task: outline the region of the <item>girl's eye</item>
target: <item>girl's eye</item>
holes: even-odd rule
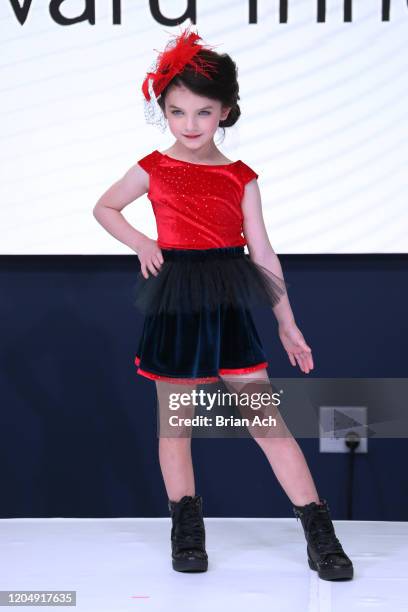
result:
[[[209,115],[210,114],[212,114],[208,111],[200,111],[200,113],[205,113]],[[172,113],[173,114],[178,113],[183,111],[173,110]]]

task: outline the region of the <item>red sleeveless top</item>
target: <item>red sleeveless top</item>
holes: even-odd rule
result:
[[[243,230],[243,217],[241,203],[246,183],[258,177],[257,173],[240,160],[232,163],[218,165],[198,164],[175,159],[155,150],[136,162],[149,174],[149,189],[146,197],[151,201],[156,221],[158,236],[157,243],[161,248],[200,249],[247,245]]]

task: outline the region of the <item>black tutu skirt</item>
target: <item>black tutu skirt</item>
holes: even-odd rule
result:
[[[204,309],[210,312],[220,307],[244,309],[261,306],[273,308],[287,291],[288,283],[261,265],[251,260],[249,255],[245,253],[243,245],[208,249],[161,249],[164,261],[156,276],[149,271],[147,280],[139,270],[134,288],[134,304],[141,314],[148,316],[164,313],[171,314],[190,314],[200,312]]]

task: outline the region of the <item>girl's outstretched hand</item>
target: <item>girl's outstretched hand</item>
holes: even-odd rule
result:
[[[291,363],[294,367],[297,361],[302,371],[308,374],[310,370],[314,368],[313,360],[310,347],[306,343],[302,333],[301,332],[294,322],[289,324],[280,324],[278,333],[282,343],[289,357]]]
[[[161,250],[156,241],[146,237],[141,244],[139,244],[137,255],[140,261],[142,274],[146,279],[149,277],[147,269],[155,276],[157,276],[164,261]]]

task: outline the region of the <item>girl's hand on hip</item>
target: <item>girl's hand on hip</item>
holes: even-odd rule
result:
[[[164,261],[161,250],[156,241],[146,237],[139,246],[137,255],[140,261],[142,274],[146,279],[149,277],[148,270],[155,276],[157,276]]]
[[[311,348],[306,343],[303,335],[294,322],[286,325],[279,325],[279,331],[278,331],[280,339],[289,357],[290,362],[294,367],[298,363],[302,371],[308,374],[310,370],[314,368]]]

